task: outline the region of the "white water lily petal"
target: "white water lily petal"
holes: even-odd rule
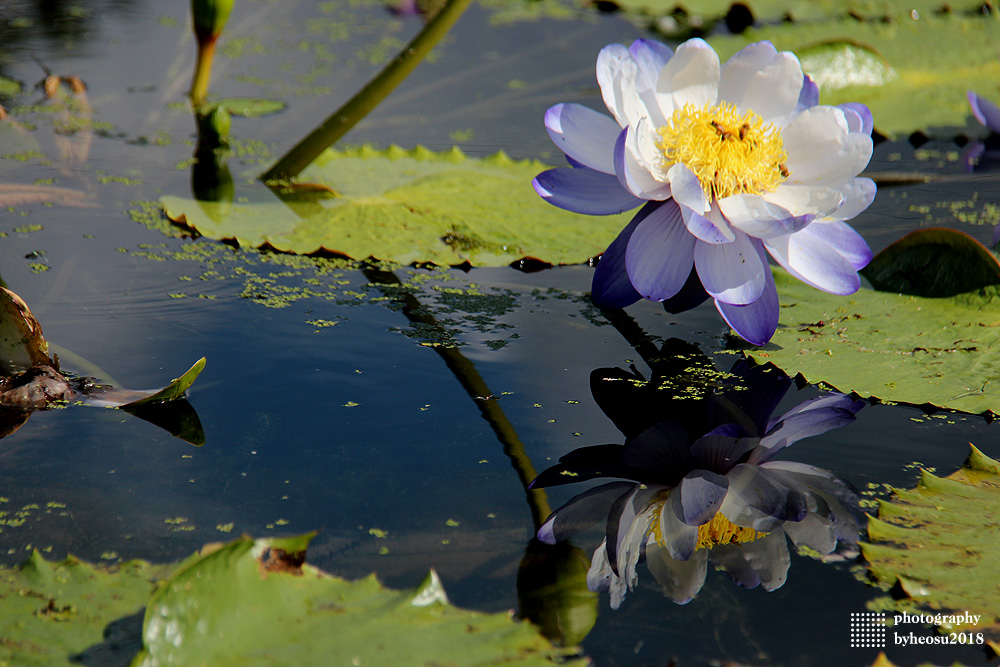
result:
[[[615,120],[610,117],[579,104],[556,104],[545,113],[545,126],[552,141],[569,157],[582,165],[606,174],[614,174],[614,148],[620,129]]]
[[[723,215],[733,227],[753,237],[765,239],[789,234],[803,228],[816,217],[816,213],[806,212],[798,214],[781,205],[772,202],[757,195],[740,194],[718,200],[717,204]],[[840,202],[840,191],[830,190],[835,196],[834,204]]]
[[[727,60],[721,67],[719,86],[719,101],[740,104],[754,75],[768,66],[777,57],[777,51],[771,42],[766,41],[748,44]]]
[[[596,67],[596,74],[605,104],[621,128],[629,125],[629,114],[626,109],[633,109],[636,103],[634,99],[635,83],[638,68],[627,48],[620,44],[612,44],[603,48],[598,55]]]
[[[647,120],[658,126],[665,124],[667,119],[661,113],[656,97],[656,87],[660,71],[673,55],[672,49],[661,43],[652,40],[640,39],[633,42],[628,50],[637,64],[636,91],[648,113]]]
[[[871,137],[862,133],[850,132],[847,118],[842,110],[827,106],[816,106],[804,111],[793,119],[782,131],[782,137],[788,157],[786,165],[790,175],[785,184],[823,185],[839,188],[863,170],[871,159],[873,147]]]
[[[717,101],[720,70],[720,62],[717,54],[707,42],[696,38],[682,43],[661,71],[657,86],[657,99],[664,117],[669,118],[675,109],[691,104],[699,107],[713,104]]]
[[[694,252],[694,260],[698,275],[706,291],[714,298],[729,304],[742,305],[754,302],[761,296],[765,285],[765,272],[770,269],[762,262],[751,241],[746,234],[736,231],[734,242],[725,244],[709,244],[697,240]]]
[[[678,604],[683,605],[691,601],[703,587],[707,572],[708,549],[697,550],[687,561],[677,560],[671,557],[668,551],[652,540],[646,546],[647,566],[654,578],[661,587],[664,595]]]
[[[695,212],[703,215],[709,211],[712,203],[706,194],[697,176],[689,168],[682,164],[676,162],[667,172],[667,179],[671,186],[673,198],[683,207],[688,208]]]
[[[831,217],[836,220],[850,220],[868,208],[873,202],[877,192],[877,186],[871,178],[854,178],[841,188],[841,192],[844,198],[844,202]]]
[[[635,126],[622,130],[614,147],[614,164],[619,181],[624,188],[636,196],[649,200],[665,200],[671,197],[672,189],[669,182],[657,178],[655,173],[648,168],[654,157],[648,154],[651,149],[655,151],[655,145],[649,135],[649,128],[647,123],[641,121]]]
[[[762,118],[764,122],[783,127],[796,107],[803,84],[803,73],[798,59],[790,52],[779,52],[771,63],[753,75],[743,96],[739,103],[739,108],[743,110],[751,110]]]

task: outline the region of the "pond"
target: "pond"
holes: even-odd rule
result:
[[[190,197],[196,132],[186,95],[196,54],[186,3],[96,0],[72,4],[16,3],[0,18],[0,75],[26,85],[0,101],[10,112],[0,134],[1,278],[32,310],[65,371],[130,388],[164,387],[203,356],[208,362],[186,397],[189,405],[152,414],[72,405],[35,413],[0,443],[0,562],[18,565],[32,552],[110,565],[136,559],[172,564],[211,542],[318,532],[308,548],[308,563],[349,580],[373,573],[389,588],[412,589],[434,568],[452,604],[476,611],[520,613],[566,603],[564,590],[545,588],[544,548],[532,539],[542,520],[588,486],[526,490],[525,483],[573,449],[624,441],[606,401],[592,389],[592,373],[657,373],[661,346],[724,373],[750,348],[737,342],[710,302],[676,316],[645,300],[612,317],[589,300],[594,269],[587,264],[486,268],[387,265],[273,252],[200,237],[166,219],[159,197]],[[561,163],[541,120],[550,105],[569,101],[603,109],[593,58],[604,45],[655,35],[629,14],[514,1],[472,6],[426,61],[337,145],[445,149],[458,145],[470,159],[494,155]],[[892,610],[891,594],[874,584],[855,546],[823,559],[792,548],[786,583],[773,591],[740,588],[711,566],[699,594],[684,606],[667,599],[645,565],[620,609],[577,590],[575,627],[561,629],[595,665],[872,665],[881,649],[851,647],[852,614]],[[422,16],[372,2],[246,2],[237,3],[219,46],[211,88],[214,96],[278,99],[285,107],[272,115],[233,119],[228,159],[237,203],[259,195],[255,177],[380,70],[422,26]],[[963,465],[971,442],[989,457],[1000,457],[995,425],[978,410],[940,411],[927,401],[863,401],[851,422],[802,440],[780,457],[830,471],[858,491],[867,512],[894,487],[914,488],[924,468],[946,477]],[[881,183],[874,205],[851,222],[877,253],[915,228],[951,226],[990,246],[997,220],[995,172],[966,170],[963,157],[983,130],[961,115],[954,125],[878,141],[866,173]],[[888,646],[884,650],[894,664],[1000,665],[982,645]],[[574,535],[559,567],[585,569],[603,535],[596,527]],[[53,103],[34,85],[48,74],[80,78],[87,90]],[[775,416],[825,392],[800,381],[773,396]],[[91,664],[128,664],[140,641],[136,628],[123,650],[77,660]],[[658,398],[664,409],[683,398],[683,388]],[[169,421],[183,420],[189,441],[171,434]],[[912,624],[916,637],[938,636],[929,624]],[[36,188],[20,199],[6,184]]]

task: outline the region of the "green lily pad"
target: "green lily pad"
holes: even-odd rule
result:
[[[929,297],[952,296],[1000,283],[1000,262],[986,247],[964,232],[946,228],[929,228],[911,232],[876,255],[862,273],[876,290]]]
[[[561,662],[573,652],[552,647],[530,624],[513,621],[508,614],[484,614],[451,607],[434,571],[413,591],[386,591],[373,576],[351,583],[304,564],[305,550],[312,534],[293,538],[257,540],[244,536],[215,550],[188,558],[148,601],[143,630],[143,648],[132,664],[136,667],[173,664],[262,666],[327,664],[335,658],[337,663],[367,665],[448,664],[477,665],[515,664],[519,665],[586,664],[582,661]]]
[[[92,403],[100,402],[104,406],[127,408],[135,408],[182,399],[187,391],[205,367],[206,361],[204,356],[182,375],[171,382],[168,386],[158,390],[130,390],[117,388],[99,392],[91,395]]]
[[[258,117],[270,115],[283,111],[287,107],[286,103],[279,100],[248,98],[226,98],[217,100],[211,100],[210,104],[223,109],[233,116],[240,117]]]
[[[898,74],[878,52],[871,46],[851,41],[830,41],[802,49],[797,53],[803,69],[808,73],[822,90],[827,93],[851,86],[882,86],[897,78]]]
[[[33,551],[28,561],[16,568],[0,568],[0,597],[2,609],[0,616],[0,665],[15,665],[27,667],[44,667],[69,663],[68,658],[102,642],[102,633],[111,622],[131,616],[142,610],[154,589],[156,581],[168,575],[173,565],[154,566],[142,561],[131,561],[108,567],[94,566],[71,557],[59,562],[47,562],[37,551]]]
[[[820,103],[862,102],[871,108],[876,129],[886,135],[898,137],[939,127],[964,128],[971,114],[966,97],[967,90],[975,90],[995,101],[1000,101],[1000,71],[996,43],[998,19],[996,11],[983,12],[983,3],[970,0],[966,2],[867,0],[847,2],[812,2],[808,0],[746,0],[756,22],[740,34],[729,34],[721,24],[732,3],[728,0],[705,0],[694,3],[679,3],[675,0],[614,0],[627,17],[645,27],[656,29],[672,41],[701,35],[713,45],[724,60],[749,43],[769,39],[780,49],[799,54],[805,70],[821,82]],[[687,13],[679,16],[675,8],[683,7]],[[947,45],[938,49],[927,45]]]
[[[862,102],[871,108],[876,129],[889,136],[899,136],[936,127],[964,127],[971,114],[966,97],[967,90],[976,90],[992,100],[999,97],[995,92],[1000,81],[1000,63],[997,58],[996,39],[998,20],[994,13],[988,16],[957,8],[947,15],[937,11],[941,5],[918,8],[912,3],[882,3],[883,9],[861,11],[866,20],[858,20],[841,13],[825,20],[768,23],[736,35],[713,36],[708,39],[724,59],[750,42],[770,39],[778,49],[793,51],[802,57],[804,69],[826,83],[820,89],[820,103]],[[850,61],[860,70],[849,73],[843,69]],[[929,44],[947,44],[948,48],[927,48]]]
[[[901,601],[885,601],[912,614],[915,608],[936,614],[957,615],[965,611],[982,616],[977,623],[956,622],[947,630],[981,632],[993,642],[1000,640],[1000,586],[996,577],[1000,562],[1000,533],[996,530],[1000,518],[1000,464],[973,447],[964,467],[944,479],[923,471],[916,489],[895,490],[891,501],[880,501],[878,517],[869,519],[868,542],[859,545],[872,577],[884,587],[895,586],[906,595]]]
[[[1000,289],[995,285],[953,297],[932,299],[863,289],[850,296],[832,296],[799,282],[780,269],[773,270],[781,304],[779,327],[769,346],[746,352],[762,362],[773,362],[790,374],[801,373],[809,382],[824,382],[842,391],[894,402],[924,404],[973,413],[1000,413],[1000,387],[992,380],[1000,375],[1000,360],[994,352],[1000,345]]]
[[[548,166],[533,160],[515,161],[501,153],[482,159],[469,158],[457,148],[438,154],[419,146],[408,151],[395,146],[385,150],[362,148],[326,152],[302,174],[302,181],[314,181],[332,190],[324,200],[281,199],[262,188],[251,194],[249,202],[226,204],[168,196],[161,199],[169,219],[186,224],[208,238],[238,241],[240,245],[258,247],[265,245],[287,253],[306,254],[333,252],[361,260],[370,256],[402,264],[430,262],[443,266],[469,262],[477,266],[502,266],[529,256],[553,264],[580,263],[604,251],[627,222],[626,215],[582,216],[555,208],[536,195],[530,180]]]
[[[269,666],[329,664],[336,655],[345,664],[380,665],[435,664],[490,665],[584,665],[572,649],[556,649],[529,624],[515,621],[507,613],[487,614],[462,610],[450,605],[436,574],[432,571],[421,585],[410,591],[385,590],[372,576],[352,583],[332,576],[303,563],[305,549],[312,535],[291,538],[254,540],[245,536],[224,545],[211,545],[179,564],[155,565],[133,560],[109,567],[91,565],[72,557],[58,562],[47,562],[36,550],[21,567],[0,568],[0,665],[39,667],[76,662],[87,664],[124,664],[132,654],[135,667],[172,664]],[[141,628],[135,616],[145,610]],[[141,635],[141,651],[135,653]]]

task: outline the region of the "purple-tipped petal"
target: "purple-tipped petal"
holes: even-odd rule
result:
[[[723,318],[742,338],[755,345],[763,345],[769,341],[777,328],[779,316],[779,303],[775,284],[769,266],[767,266],[760,241],[755,241],[755,246],[765,265],[765,285],[761,295],[755,302],[744,306],[730,304],[716,300],[716,306]]]
[[[695,470],[684,477],[680,484],[672,493],[679,493],[681,497],[682,519],[684,523],[693,526],[699,526],[706,523],[712,519],[718,511],[728,490],[728,480],[724,475],[720,475],[704,470]]]
[[[853,294],[860,288],[860,280],[857,270],[845,256],[839,253],[838,249],[828,244],[823,231],[810,233],[808,228],[796,234],[767,240],[765,246],[772,257],[795,277],[812,286],[832,294],[843,295]]]
[[[784,185],[777,190],[764,196],[739,194],[718,200],[718,206],[722,214],[731,225],[750,236],[761,239],[768,239],[794,233],[804,228],[815,219],[835,212],[845,199],[839,189],[832,188]]]
[[[670,486],[676,485],[684,475],[692,468],[693,460],[690,454],[691,436],[679,425],[673,422],[663,422],[650,427],[626,444],[622,456],[622,462],[630,467],[647,471],[649,478]]]
[[[972,91],[968,91],[967,96],[972,112],[976,119],[983,125],[992,131],[1000,133],[1000,107]]]
[[[603,254],[594,273],[591,298],[598,307],[610,309],[623,308],[634,303],[642,298],[632,285],[626,270],[625,255],[630,238],[640,223],[649,215],[663,204],[660,202],[647,202]]]
[[[635,484],[628,482],[612,482],[594,488],[576,496],[552,513],[537,532],[538,539],[544,543],[551,544],[564,540],[606,518],[617,499],[630,492],[635,488]]]
[[[870,136],[874,128],[873,123],[873,117],[869,108],[865,104],[854,102],[849,102],[837,106],[842,110],[848,118],[849,129],[853,132],[858,132]],[[846,114],[849,110],[850,114]]]
[[[633,491],[618,498],[609,510],[606,526],[606,540],[608,560],[613,572],[618,575],[622,575],[623,565],[634,562],[630,556],[634,554],[635,561],[638,561],[638,553],[635,549],[636,545],[633,540],[637,533],[635,524],[639,516],[648,509],[653,496],[663,491],[665,487],[653,485],[633,485]],[[642,535],[645,536],[645,526],[642,526]]]
[[[661,69],[673,55],[673,50],[665,44],[654,40],[642,39],[637,39],[629,46],[629,51],[635,61],[638,68],[637,81],[637,86],[640,90],[655,88]]]
[[[741,464],[728,473],[729,489],[720,511],[734,524],[752,528],[761,532],[773,532],[783,521],[800,521],[805,517],[808,510],[808,500],[804,494],[784,483],[775,475],[770,474],[764,469],[754,464]]]
[[[545,125],[551,139],[568,157],[585,166],[600,172],[608,174],[614,174],[614,147],[620,128],[613,118],[582,105],[562,103],[552,107],[545,113]]]
[[[771,592],[779,588],[785,583],[790,565],[790,558],[784,533],[779,531],[745,544],[719,546],[712,550],[711,556],[716,565],[722,568],[736,584],[748,589],[756,588],[759,584],[764,590]]]
[[[767,264],[754,249],[753,241],[744,233],[737,231],[733,242],[717,245],[696,241],[694,249],[694,260],[697,271],[705,290],[717,300],[736,305],[745,305],[757,301],[763,292],[766,282]]]
[[[843,203],[831,217],[836,220],[846,221],[855,217],[869,207],[877,194],[877,186],[872,179],[863,177],[852,179],[840,189],[843,199]]]
[[[635,196],[645,200],[665,200],[671,197],[672,193],[671,183],[658,181],[645,166],[639,156],[640,149],[638,145],[639,139],[637,135],[649,131],[645,122],[624,129],[620,132],[615,143],[613,159],[615,172],[621,186]]]
[[[803,402],[790,409],[778,417],[770,419],[765,432],[769,432],[782,421],[800,413],[831,408],[837,408],[847,410],[856,415],[867,403],[860,399],[854,399],[847,395],[836,392],[831,392]]]
[[[730,433],[720,427],[698,439],[690,448],[690,453],[698,467],[724,474],[737,465],[744,462],[748,455],[759,443],[758,438],[746,437],[743,429],[731,424],[723,426],[732,427]]]
[[[541,197],[555,206],[575,212],[593,215],[607,215],[616,214],[634,208],[644,202],[621,187],[616,176],[584,168],[556,168],[541,173],[532,182],[534,188]]]
[[[872,252],[864,238],[849,225],[842,221],[827,221],[815,222],[799,234],[805,234],[805,238],[812,238],[814,243],[825,245],[840,254],[856,271],[865,267],[872,260]]]
[[[701,184],[697,176],[686,166],[680,163],[676,163],[667,170],[667,177],[671,187],[671,196],[683,207],[704,215],[710,211],[712,203]]]
[[[796,107],[796,114],[808,108],[815,106],[819,103],[819,87],[808,74],[804,74],[802,87]]]
[[[700,281],[696,270],[693,266],[686,282],[679,292],[675,296],[663,301],[662,304],[665,311],[672,314],[677,314],[685,312],[698,306],[710,298]]]
[[[691,234],[700,240],[711,244],[730,243],[735,239],[735,235],[731,227],[722,215],[717,205],[713,205],[707,215],[702,215],[686,207],[681,207],[682,217],[686,227]]]
[[[679,206],[672,200],[667,200],[640,223],[631,236],[625,252],[625,267],[632,285],[644,298],[660,302],[676,295],[687,280],[694,262],[695,239],[687,230],[682,220]]]
[[[659,518],[659,524],[664,546],[672,558],[683,561],[690,559],[695,552],[697,545],[698,527],[689,525],[682,521],[682,509],[679,494],[671,493],[663,504]]]
[[[837,407],[829,407],[800,412],[781,421],[761,439],[759,448],[754,451],[749,459],[749,463],[763,463],[774,456],[782,449],[802,439],[827,432],[855,421],[855,413],[848,409]]]

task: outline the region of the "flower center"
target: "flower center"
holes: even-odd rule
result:
[[[715,199],[722,198],[737,194],[761,194],[774,191],[789,175],[785,162],[787,155],[784,149],[779,130],[749,109],[741,114],[734,104],[722,103],[714,106],[695,107],[692,103],[676,109],[666,125],[657,129],[660,139],[655,143],[662,153],[664,171],[676,163],[683,164],[697,176],[706,194]]]
[[[746,527],[738,526],[729,521],[721,512],[717,512],[709,522],[699,526],[697,539],[696,550],[705,548],[710,549],[716,546],[732,544],[741,544],[751,542],[769,534]],[[655,503],[652,518],[647,529],[647,536],[652,536],[661,546],[666,547],[662,532],[660,518],[666,499],[664,498]]]
[[[767,535],[767,533],[760,532],[751,528],[738,526],[729,521],[722,513],[718,512],[708,523],[699,526],[697,544],[696,549],[709,548],[720,545],[748,543]]]

